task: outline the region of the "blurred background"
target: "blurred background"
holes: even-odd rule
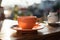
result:
[[[38,21],[40,23],[42,22],[42,25],[45,27],[43,30],[41,30],[41,32],[46,33],[46,32],[49,33],[49,32],[51,33],[51,32],[60,31],[59,27],[58,30],[54,30],[57,29],[58,26],[59,26],[60,24],[57,24],[57,25],[55,24],[54,23],[56,23],[56,22],[60,22],[60,0],[0,0],[0,34],[1,36],[4,35],[3,37],[0,37],[0,38],[3,38],[3,40],[6,40],[4,39],[4,36],[5,36],[5,38],[7,38],[8,37],[8,40],[10,40],[9,36],[12,37],[10,36],[10,32],[12,35],[13,31],[11,32],[10,27],[12,27],[12,25],[16,25],[17,24],[18,25],[17,21],[16,21],[18,16],[36,16],[37,17]],[[50,27],[50,26],[48,27],[48,26],[46,26],[48,23],[49,25],[53,25],[54,27]],[[24,38],[25,37],[25,34],[24,37],[23,36],[21,38]],[[19,40],[20,37],[18,39],[16,38],[15,39]],[[39,25],[39,27],[38,28],[40,28],[41,26]],[[49,24],[49,23],[53,23],[53,24]],[[57,26],[56,28],[54,28],[55,26]],[[6,35],[4,35],[4,31]],[[31,38],[29,34],[29,37]],[[38,37],[41,37],[38,35]],[[50,36],[51,38],[54,38]],[[54,39],[57,38],[55,37]],[[7,19],[6,21],[5,19]],[[9,19],[11,19],[10,21]],[[1,31],[1,29],[3,30]],[[46,22],[46,25],[45,25]],[[44,22],[44,21],[46,21]],[[1,32],[3,32],[1,33]],[[58,25],[58,26],[57,26]],[[2,28],[1,28],[2,27]],[[60,34],[60,33],[59,33]],[[53,36],[54,36],[54,35]],[[59,35],[58,35],[59,36]],[[33,36],[32,36],[33,37]],[[47,37],[47,36],[46,36]],[[14,39],[14,38],[13,38]],[[39,38],[38,38],[39,39]],[[44,38],[43,38],[44,39]],[[59,39],[59,38],[58,38]],[[0,39],[1,40],[1,39]],[[7,39],[6,39],[7,40]],[[24,40],[25,40],[25,39]]]
[[[47,20],[47,15],[49,15],[49,12],[56,12],[60,13],[59,9],[60,11],[60,0],[2,0],[1,5],[3,8],[4,6],[4,12],[5,18],[12,19],[16,20],[16,17],[19,16],[31,16],[29,15],[37,16],[39,18],[43,17],[43,20]],[[59,13],[58,15],[59,15],[60,15]],[[59,16],[57,17],[60,17],[60,16]]]

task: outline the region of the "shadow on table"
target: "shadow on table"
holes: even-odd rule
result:
[[[60,32],[55,32],[57,33],[53,33],[51,34],[45,35],[33,34],[26,34],[22,35],[24,34],[17,36],[15,35],[17,34],[13,35],[13,36],[18,39],[15,40],[60,40]]]

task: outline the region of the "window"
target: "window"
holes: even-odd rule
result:
[[[1,6],[14,6],[15,5],[26,6],[32,5],[34,3],[40,3],[42,1],[40,0],[2,0],[2,2]]]

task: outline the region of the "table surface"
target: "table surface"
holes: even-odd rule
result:
[[[48,35],[53,34],[59,32],[60,32],[60,27],[52,27],[47,25],[47,23],[40,23],[40,25],[43,25],[39,27],[43,28],[44,29],[37,30],[37,34],[22,34],[18,36],[16,35],[18,35],[16,30],[11,29],[12,25],[17,25],[19,23],[16,21],[8,19],[5,19],[3,22],[0,34],[0,39],[3,40],[40,40],[44,37]],[[59,37],[60,37],[60,36],[59,35]]]

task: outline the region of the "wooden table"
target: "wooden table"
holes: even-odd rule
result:
[[[2,25],[2,28],[0,34],[0,40],[60,40],[60,27],[56,26],[58,27],[53,27],[46,25],[48,24],[42,23],[41,23],[43,27],[44,25],[44,28],[40,30],[39,31],[38,29],[36,34],[24,34],[18,35],[16,30],[11,29],[12,25],[14,25],[18,24],[17,21],[12,20],[8,19],[5,19]],[[41,26],[40,25],[40,27],[41,27]]]

